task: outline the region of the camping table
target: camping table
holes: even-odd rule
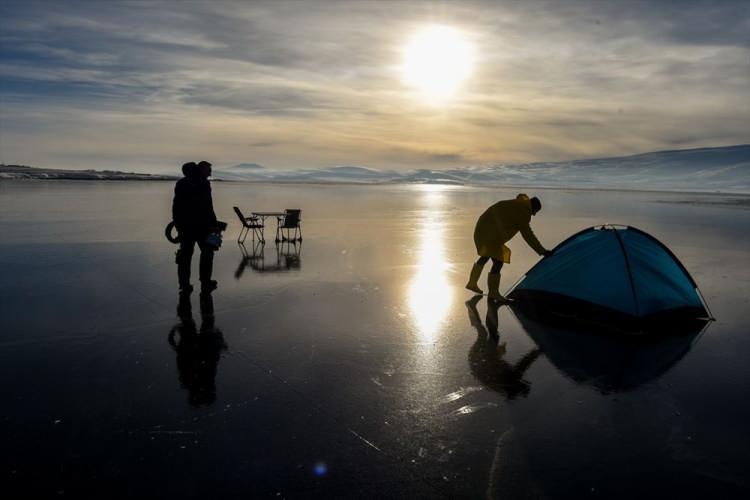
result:
[[[266,218],[272,217],[276,217],[277,223],[277,235],[278,233],[278,228],[282,217],[287,214],[284,212],[252,212],[252,215],[261,219],[264,227]],[[262,240],[265,241],[265,239]]]

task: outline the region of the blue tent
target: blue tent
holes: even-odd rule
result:
[[[613,321],[624,320],[636,320],[708,318],[710,313],[698,290],[695,282],[684,267],[668,248],[651,235],[633,227],[606,225],[585,229],[559,244],[552,255],[539,261],[515,286],[509,294],[512,299],[532,299],[539,303],[558,306],[581,313],[604,315]]]

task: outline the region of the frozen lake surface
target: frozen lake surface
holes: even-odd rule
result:
[[[535,498],[748,497],[750,395],[750,211],[747,196],[574,190],[525,190],[540,197],[545,207],[531,222],[540,241],[550,248],[581,228],[604,223],[625,223],[647,231],[669,246],[697,281],[716,319],[706,331],[643,344],[608,336],[561,332],[504,307],[494,310],[462,288],[475,255],[472,237],[475,220],[495,200],[514,197],[519,190],[413,186],[378,187],[213,183],[217,216],[231,224],[213,267],[218,286],[210,301],[193,292],[191,309],[183,302],[179,319],[174,247],[162,235],[170,216],[172,182],[0,181],[0,374],[4,394],[0,408],[3,489],[11,496],[113,497],[474,497]],[[246,243],[245,255],[234,241],[240,228],[231,206],[247,212],[302,208],[304,242],[296,247]],[[506,290],[539,259],[518,236],[511,243],[513,263],[504,267],[500,290]],[[201,341],[181,341],[192,315]],[[497,329],[497,344],[486,335]]]

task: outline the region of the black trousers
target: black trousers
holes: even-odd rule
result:
[[[195,244],[197,243],[201,253],[199,265],[199,278],[202,283],[211,281],[213,263],[214,249],[209,246],[205,243],[205,236],[181,235],[180,243],[180,247],[177,254],[178,276],[178,280],[180,287],[190,285],[191,265]]]
[[[503,265],[503,261],[492,258],[492,263],[493,263],[492,267],[490,271],[491,274],[499,274]],[[490,259],[489,257],[485,257],[481,256],[477,261],[480,266],[484,266]]]

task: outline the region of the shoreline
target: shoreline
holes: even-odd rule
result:
[[[488,190],[505,189],[521,189],[593,192],[597,191],[612,192],[640,193],[687,194],[693,195],[750,197],[750,192],[732,191],[694,191],[659,189],[636,189],[617,187],[592,187],[520,185],[514,184],[502,186],[496,185],[433,183],[386,182],[380,183],[346,182],[298,181],[293,182],[268,180],[262,181],[242,180],[212,179],[211,182],[238,184],[243,184],[278,186],[336,186],[359,187],[418,187],[463,188]],[[8,177],[0,175],[0,182],[9,181],[29,182],[36,181],[63,182],[125,182],[129,181],[140,182],[155,181],[153,182],[177,181],[181,177],[158,176],[147,174],[130,174],[134,177],[115,177],[111,178],[81,177]]]

